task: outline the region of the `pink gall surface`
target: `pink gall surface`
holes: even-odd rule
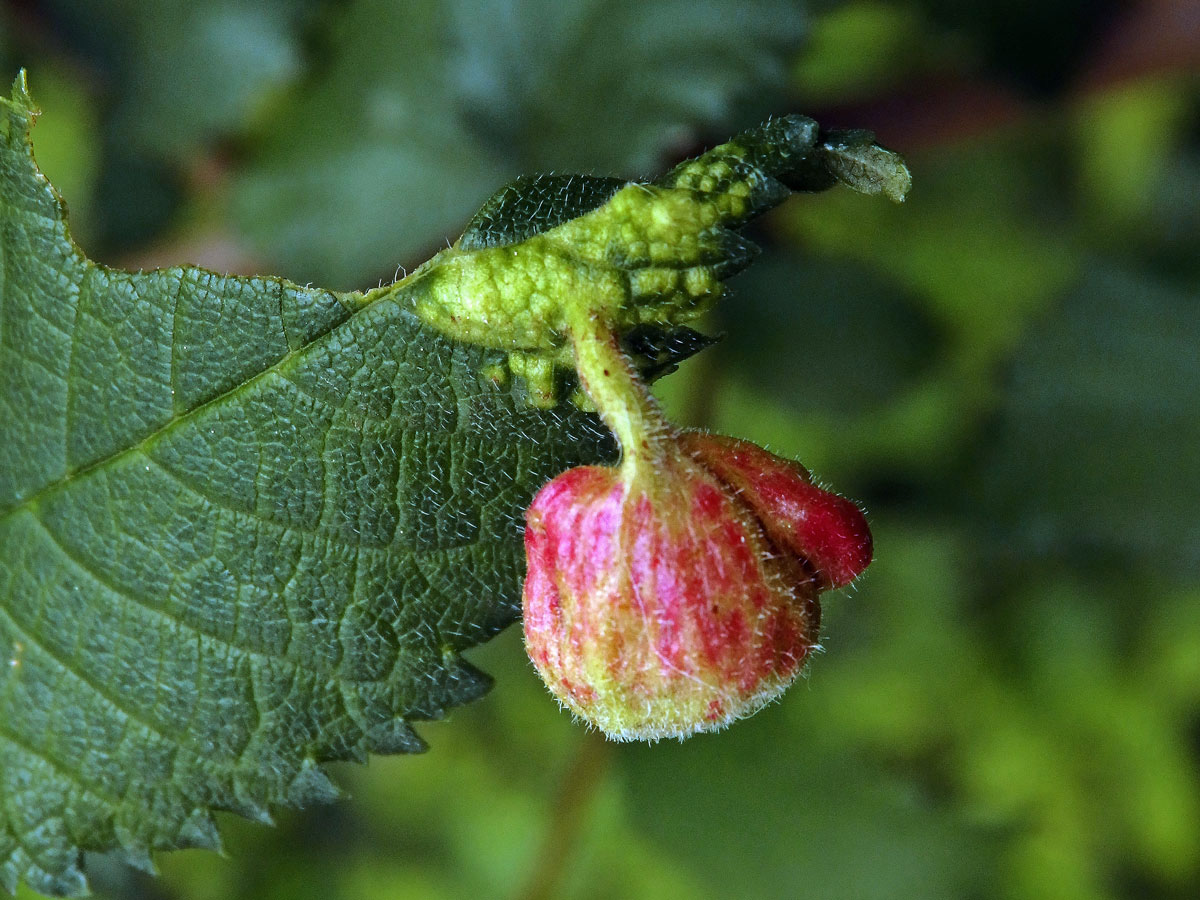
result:
[[[814,486],[803,468],[742,441],[687,433],[650,475],[630,476],[619,468],[583,467],[563,473],[540,491],[527,513],[524,622],[527,651],[545,682],[563,704],[616,739],[657,739],[716,729],[754,712],[785,689],[796,677],[818,637],[820,591],[850,582],[870,561],[870,534],[861,512],[852,503]]]

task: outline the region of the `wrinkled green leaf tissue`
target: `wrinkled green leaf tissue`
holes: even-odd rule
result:
[[[89,262],[69,238],[61,201],[33,162],[28,135],[34,108],[21,77],[0,112],[0,661],[0,884],[11,892],[20,879],[46,894],[74,894],[86,890],[79,849],[117,850],[147,869],[151,849],[218,845],[212,808],[266,820],[272,804],[303,805],[336,794],[318,763],[422,748],[409,724],[480,696],[489,681],[458,656],[512,622],[519,610],[521,516],[535,489],[564,468],[612,456],[613,446],[595,419],[575,410],[531,410],[516,390],[499,390],[480,381],[488,352],[442,338],[405,309],[403,289],[378,298],[303,288],[275,278],[232,278],[185,266],[141,274],[116,271]]]

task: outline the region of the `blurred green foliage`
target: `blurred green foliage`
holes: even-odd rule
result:
[[[902,208],[841,192],[794,200],[755,227],[766,252],[710,326],[727,337],[660,385],[675,416],[794,454],[871,511],[879,557],[855,591],[826,600],[825,647],[808,680],[767,711],[722,735],[648,747],[608,746],[571,723],[544,693],[511,630],[474,656],[498,681],[490,697],[425,730],[432,752],[340,771],[353,799],[329,808],[282,814],[277,829],[227,821],[228,859],[192,851],[163,857],[158,881],[97,859],[92,880],[108,898],[744,897],[751,898],[1185,898],[1200,894],[1200,67],[1195,2],[856,0],[852,2],[634,3],[623,0],[408,3],[318,0],[45,0],[2,7],[0,54],[10,71],[23,64],[47,117],[33,135],[40,161],[67,197],[83,247],[105,261],[139,265],[181,262],[281,274],[334,287],[366,287],[435,249],[507,176],[540,169],[645,175],[772,112],[802,111],[831,126],[868,127],[910,160],[916,187]]]

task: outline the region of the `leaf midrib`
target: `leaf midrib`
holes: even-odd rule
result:
[[[383,299],[393,299],[411,288],[429,270],[422,268],[397,282],[368,292],[329,292],[349,313],[346,318],[315,334],[307,341],[287,351],[269,366],[187,411],[176,414],[137,442],[113,451],[42,486],[27,496],[0,510],[0,523],[15,514],[36,507],[46,498],[68,487],[72,482],[134,453],[146,451],[176,428],[276,372],[293,359],[309,350],[352,319]],[[303,291],[308,289],[281,280],[281,287]],[[91,263],[96,269],[121,274],[121,270],[114,270]],[[171,270],[169,268],[143,273],[148,276]],[[222,277],[208,270],[197,269],[217,277]]]

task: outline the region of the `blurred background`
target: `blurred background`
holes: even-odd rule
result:
[[[866,127],[909,159],[916,186],[903,207],[841,191],[795,198],[750,229],[766,251],[706,327],[726,338],[658,387],[678,420],[740,435],[805,461],[821,478],[868,506],[878,558],[853,592],[827,596],[823,654],[784,700],[721,735],[653,746],[607,745],[562,714],[535,677],[513,628],[472,657],[498,680],[487,699],[422,729],[432,752],[336,770],[351,799],[328,808],[281,813],[274,830],[226,818],[227,857],[197,852],[162,855],[157,881],[97,858],[92,881],[102,899],[215,900],[230,898],[940,898],[1050,900],[1200,897],[1200,4],[1194,0],[856,0],[849,2],[557,0],[29,0],[0,4],[0,57],[9,78],[23,65],[44,114],[33,135],[39,161],[69,202],[75,236],[93,258],[130,267],[188,262],[340,288],[370,288],[433,253],[505,179],[541,169],[648,176],[774,113],[807,112],[829,127]]]

